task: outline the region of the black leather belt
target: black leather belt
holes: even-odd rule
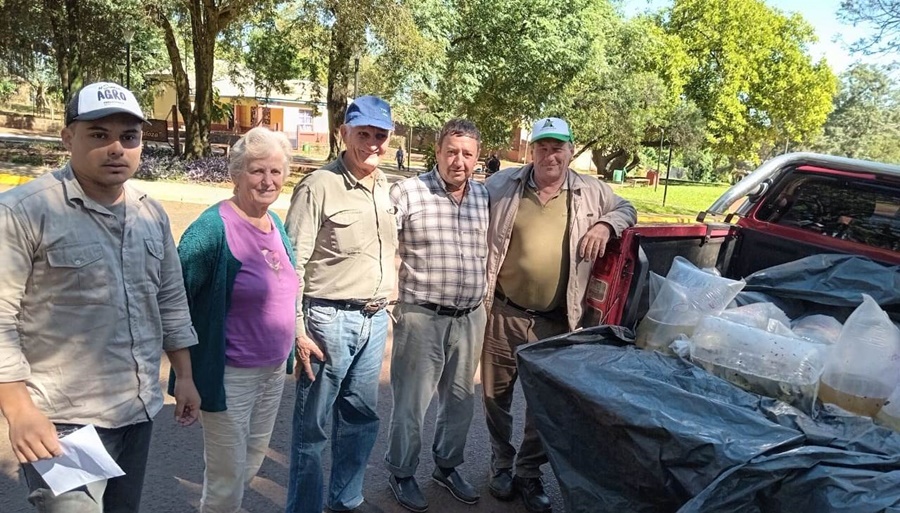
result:
[[[438,315],[448,316],[456,318],[464,316],[474,311],[481,306],[481,303],[470,308],[458,309],[444,306],[432,303],[420,303],[417,305],[433,311]]]
[[[358,300],[354,299],[346,300],[336,300],[317,298],[307,296],[306,299],[310,301],[331,306],[341,310],[352,311],[360,311],[368,315],[373,315],[386,307],[392,302],[385,298],[378,298],[366,300]]]
[[[495,290],[495,298],[498,302],[502,303],[533,317],[536,316],[558,321],[565,320],[565,313],[559,310],[541,311],[525,308],[511,301],[504,293],[499,290]]]

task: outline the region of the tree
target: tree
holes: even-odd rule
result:
[[[836,79],[824,59],[814,63],[807,48],[816,40],[812,29],[798,14],[788,17],[759,0],[676,0],[672,8],[663,12],[660,21],[667,32],[680,38],[693,64],[688,69],[685,95],[701,109],[707,124],[710,144],[717,154],[728,157],[732,163],[745,159],[756,160],[761,146],[774,144],[776,140],[801,142],[812,139],[820,130],[826,119],[836,87]]]
[[[895,54],[900,47],[900,0],[842,0],[838,15],[842,20],[853,25],[863,24],[872,26],[875,30],[871,36],[856,41],[853,45],[854,50],[867,54]]]
[[[526,121],[539,117],[557,98],[571,80],[588,62],[592,46],[599,36],[605,18],[614,14],[607,0],[461,0],[454,3],[454,13],[447,28],[447,58],[441,72],[437,89],[439,101],[444,107],[477,122],[487,145],[508,145],[511,130]]]
[[[169,0],[169,3],[150,3],[147,8],[152,19],[164,32],[167,51],[169,55],[177,92],[179,108],[186,121],[185,158],[194,158],[210,154],[208,138],[212,119],[214,92],[212,88],[217,39],[222,32],[256,10],[270,8],[275,0],[225,0],[218,2],[210,2],[199,0]],[[177,28],[185,25],[189,25],[194,74],[194,90],[193,107],[187,116],[189,83],[178,43]]]
[[[834,109],[829,116],[824,128],[824,134],[813,147],[818,151],[854,158],[860,158],[900,164],[900,147],[896,144],[900,136],[900,90],[890,77],[886,69],[875,65],[859,64],[842,73],[840,90],[834,101]]]
[[[6,0],[0,3],[0,58],[5,62],[10,73],[43,88],[49,85],[38,79],[44,66],[51,63],[55,69],[56,81],[55,86],[61,101],[66,102],[83,83],[99,80],[115,80],[119,75],[119,66],[125,62],[125,47],[122,36],[126,27],[135,28],[141,23],[139,5],[133,0],[111,2],[100,0]]]
[[[590,151],[599,174],[610,178],[614,169],[632,169],[639,161],[639,148],[650,141],[655,147],[662,135],[671,144],[675,138],[678,144],[693,144],[699,139],[703,124],[694,105],[682,97],[689,60],[678,38],[667,34],[650,18],[640,17],[627,21],[612,17],[607,20],[604,35],[595,41],[589,64],[569,83],[558,106],[559,111],[572,122],[577,140],[583,151]]]

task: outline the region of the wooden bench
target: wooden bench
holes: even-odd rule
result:
[[[643,187],[649,185],[649,178],[634,177],[636,178],[629,178],[625,181],[631,185],[631,187],[635,187],[639,185]]]

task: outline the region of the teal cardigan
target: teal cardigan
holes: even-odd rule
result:
[[[192,322],[200,343],[190,348],[193,379],[201,398],[201,410],[209,412],[220,412],[227,410],[224,383],[225,355],[225,317],[230,308],[234,282],[242,264],[234,257],[227,244],[224,223],[219,214],[219,202],[203,212],[185,231],[180,241],[178,248]],[[270,212],[275,225],[279,232],[291,262],[295,264],[295,256],[281,220],[274,212]],[[294,362],[294,350],[292,349],[287,361],[287,373],[292,373]],[[175,374],[170,371],[168,393],[174,396]]]

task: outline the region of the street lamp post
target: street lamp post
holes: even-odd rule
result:
[[[358,97],[358,88],[359,68],[359,64],[360,58],[358,54],[354,56],[355,67],[354,70],[354,99]]]
[[[130,90],[131,88],[131,44],[133,40],[135,33],[134,29],[126,29],[123,34],[126,45],[126,88]]]

